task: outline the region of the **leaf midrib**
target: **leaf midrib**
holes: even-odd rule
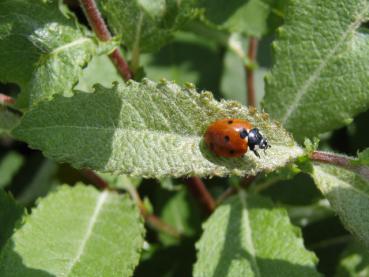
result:
[[[63,128],[67,129],[69,128],[74,129],[89,130],[89,129],[101,131],[101,130],[106,131],[112,131],[131,132],[142,133],[146,131],[144,130],[150,130],[147,132],[161,135],[176,136],[185,137],[189,139],[195,140],[199,140],[201,136],[200,136],[178,133],[171,132],[158,130],[146,129],[142,129],[142,131],[137,131],[139,130],[131,128],[113,127],[107,127],[89,126],[67,125],[59,125],[57,126],[50,126],[38,127],[26,128],[22,128],[22,131],[35,131],[53,129]],[[16,133],[16,128],[15,131]]]
[[[304,95],[308,92],[309,88],[313,85],[318,78],[319,78],[320,74],[328,64],[331,58],[335,55],[337,51],[344,43],[349,36],[354,30],[358,28],[365,18],[365,14],[368,13],[369,7],[369,3],[365,0],[364,7],[359,9],[358,10],[358,14],[357,18],[354,22],[350,24],[346,31],[342,34],[341,38],[333,48],[329,52],[310,76],[304,83],[298,91],[294,100],[287,110],[281,121],[285,127],[291,115],[295,112],[301,101]]]
[[[102,210],[103,206],[106,202],[108,197],[109,196],[107,191],[103,191],[99,196],[96,201],[95,208],[88,222],[86,230],[81,240],[81,243],[78,248],[75,256],[68,265],[67,267],[66,274],[64,275],[68,276],[72,272],[73,268],[78,262],[83,254],[84,251],[87,243],[92,234],[92,231]]]

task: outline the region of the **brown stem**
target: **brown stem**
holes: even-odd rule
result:
[[[310,156],[311,160],[318,162],[329,164],[341,167],[354,172],[362,176],[368,180],[369,180],[369,167],[362,165],[357,165],[352,162],[356,160],[353,158],[349,157],[332,153],[320,151],[314,151]]]
[[[207,214],[211,214],[214,210],[216,206],[216,203],[214,199],[207,189],[205,185],[199,177],[193,177],[189,178],[183,180],[187,185],[188,188],[194,197],[198,199]]]
[[[130,194],[133,199],[136,203],[139,209],[141,214],[147,223],[155,229],[163,232],[171,236],[176,238],[180,238],[180,233],[173,227],[164,222],[159,218],[155,215],[149,213],[142,201],[139,195],[135,189],[127,186],[127,190]],[[97,174],[93,171],[88,169],[83,169],[81,172],[89,181],[97,187],[101,189],[109,189],[108,183],[104,180]]]
[[[81,171],[82,175],[86,178],[94,185],[99,188],[103,190],[106,189],[110,188],[109,187],[108,183],[104,180],[97,174],[93,171],[89,169],[84,169],[82,170]]]
[[[239,187],[235,187],[235,186],[230,187],[222,193],[219,197],[216,202],[218,206],[223,203],[226,199],[233,195],[237,193],[237,192],[240,188],[247,189],[252,183],[256,178],[256,176],[247,175],[242,179]]]
[[[217,206],[221,205],[226,199],[235,194],[236,194],[236,193],[238,189],[237,187],[231,186],[233,187],[228,187],[218,198],[216,201]]]
[[[254,76],[254,70],[253,65],[255,61],[256,57],[258,44],[258,40],[254,37],[250,37],[249,39],[248,56],[249,62],[250,64],[245,66],[246,76],[247,96],[247,102],[249,106],[251,106],[255,107],[256,105],[255,87]]]
[[[109,41],[112,37],[105,22],[100,13],[94,0],[80,0],[81,5],[84,12],[91,27],[101,41]],[[124,80],[128,80],[132,78],[132,74],[127,63],[124,59],[120,49],[116,48],[109,56],[113,62],[118,71]]]
[[[167,234],[175,238],[179,238],[182,236],[181,235],[175,228],[161,220],[160,218],[155,215],[150,213],[146,208],[143,202],[138,193],[134,187],[127,187],[128,192],[129,192],[136,203],[141,213],[141,214],[147,223],[153,228],[157,230]]]
[[[161,220],[161,219],[153,214],[150,214],[145,217],[146,222],[153,228],[164,233],[165,233],[170,236],[178,239],[182,236],[181,235],[175,228]]]
[[[346,156],[343,156],[332,153],[320,151],[314,151],[310,156],[311,159],[318,162],[330,164],[342,167],[348,169],[352,169],[352,163],[353,159]]]
[[[0,93],[0,103],[6,105],[14,105],[16,103],[15,99],[10,96]]]
[[[109,54],[110,59],[112,60],[118,71],[125,81],[129,80],[133,78],[133,75],[128,65],[124,59],[120,49],[116,48],[111,54]]]

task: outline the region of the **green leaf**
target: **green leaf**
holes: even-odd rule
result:
[[[62,162],[68,162],[77,167],[88,167],[99,171],[150,177],[194,175],[205,176],[236,174],[240,175],[249,174],[253,175],[262,170],[270,171],[286,163],[303,154],[302,150],[279,125],[269,120],[267,115],[246,108],[235,102],[216,102],[208,91],[199,94],[190,86],[184,89],[172,83],[164,82],[158,84],[146,79],[143,83],[130,82],[127,86],[120,85],[109,90],[98,85],[94,94],[79,93],[72,97],[58,97],[51,101],[42,103],[26,114],[21,123],[13,132],[16,137],[29,143],[31,147],[43,150],[45,155]],[[250,151],[242,158],[229,159],[217,157],[207,149],[203,141],[203,135],[209,124],[220,118],[244,118],[260,129],[273,146],[266,154],[262,153],[259,159]]]
[[[336,277],[344,277],[369,276],[369,254],[367,249],[361,245],[357,243],[351,243],[347,248],[342,255],[342,258],[339,264],[337,271]]]
[[[221,29],[225,29],[231,32],[243,33],[247,35],[260,37],[268,32],[268,27],[267,20],[271,10],[269,5],[262,0],[238,0],[234,1],[218,0],[206,0],[203,5],[205,9],[205,15],[208,20],[214,24],[218,25]]]
[[[133,202],[126,196],[122,196],[109,191],[99,192],[91,187],[78,185],[73,188],[65,186],[40,201],[30,216],[26,218],[24,225],[16,231],[12,238],[5,247],[0,260],[0,276],[7,276],[131,276],[135,267],[138,263],[140,250],[143,245],[143,228],[138,211]]]
[[[266,94],[263,105],[273,118],[281,121],[284,126],[293,133],[296,138],[302,141],[304,137],[312,137],[350,123],[355,115],[366,110],[369,106],[369,57],[368,52],[369,36],[361,31],[360,25],[369,19],[369,2],[365,0],[328,0],[323,2],[319,0],[304,0],[300,1],[291,1],[285,20],[285,25],[279,29],[278,38],[274,45],[276,63],[271,73],[266,79]]]
[[[194,277],[205,276],[284,276],[319,276],[314,266],[317,261],[315,255],[304,248],[299,229],[291,225],[286,211],[280,208],[274,208],[270,200],[255,195],[247,196],[242,192],[218,208],[204,225],[204,234],[197,244],[198,258],[194,268]]]
[[[354,160],[353,163],[357,165],[359,164],[360,165],[369,166],[369,148],[368,148],[364,150],[363,151],[358,153],[358,160]]]
[[[70,95],[73,87],[77,82],[82,72],[82,67],[86,65],[96,50],[96,45],[93,39],[85,35],[72,19],[67,19],[59,10],[59,1],[55,0],[48,1],[38,0],[22,0],[14,1],[0,0],[0,81],[5,83],[9,82],[18,84],[21,88],[21,94],[17,103],[18,107],[25,108],[42,100],[50,98],[54,94]]]
[[[0,188],[2,188],[8,185],[11,181],[13,177],[18,171],[22,165],[24,161],[24,160],[23,156],[13,151],[11,151],[5,155],[0,161],[0,177],[1,175],[0,182]]]
[[[4,106],[0,106],[0,135],[6,135],[18,124],[20,120],[20,116],[11,111],[5,107]]]
[[[157,50],[171,39],[173,32],[183,25],[189,19],[195,15],[196,2],[199,0],[184,0],[180,1],[174,0],[159,0],[155,1],[147,0],[99,0],[102,12],[107,17],[109,25],[117,35],[122,36],[122,41],[127,47],[135,52],[151,52]]]
[[[5,190],[0,189],[0,250],[5,244],[9,237],[10,238],[12,234],[16,224],[23,214],[24,210],[18,205],[16,203],[13,198],[4,191]]]
[[[93,92],[94,90],[93,88],[94,84],[98,83],[106,87],[112,87],[114,82],[123,82],[122,77],[118,73],[116,69],[110,59],[105,55],[100,56],[94,56],[87,66],[83,71],[82,76],[79,80],[78,84],[76,85],[75,89],[87,92]]]
[[[369,248],[369,216],[367,212],[369,208],[369,182],[353,172],[344,169],[329,165],[314,165],[314,167],[312,175],[317,186],[329,201],[333,209],[336,211],[346,228],[364,243]]]

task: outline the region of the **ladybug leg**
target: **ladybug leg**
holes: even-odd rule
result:
[[[248,147],[251,149],[249,150],[253,151],[254,154],[259,158],[260,158],[260,156],[256,149],[255,150],[255,146],[253,145]]]

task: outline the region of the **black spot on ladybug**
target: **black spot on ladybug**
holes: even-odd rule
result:
[[[236,152],[233,150],[229,150],[229,154],[234,154]]]
[[[210,149],[213,150],[214,150],[214,144],[212,143],[210,143]]]
[[[224,138],[225,142],[229,142],[230,141],[230,137],[228,136],[224,136]]]
[[[242,129],[240,132],[240,137],[243,139],[247,137],[248,135],[248,133],[246,129]]]
[[[228,124],[232,124],[233,122],[233,120],[229,120],[228,123]]]

